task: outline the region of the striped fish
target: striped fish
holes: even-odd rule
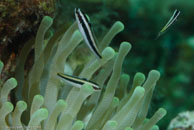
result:
[[[98,84],[95,83],[86,79],[81,78],[73,76],[72,76],[65,74],[61,73],[57,73],[57,75],[63,78],[67,83],[76,87],[81,88],[82,85],[86,83],[87,84],[92,86],[94,90],[101,90]]]
[[[85,12],[82,12],[79,8],[75,8],[75,15],[78,26],[79,29],[86,43],[92,52],[100,59],[102,58],[102,57],[96,45],[96,41],[94,37],[93,33],[91,29],[91,25],[88,19],[84,13]]]
[[[180,13],[180,11],[176,9],[173,14],[172,16],[166,24],[161,30],[158,34],[157,38],[161,36],[161,34],[167,30],[176,20]]]

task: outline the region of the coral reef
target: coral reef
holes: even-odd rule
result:
[[[54,12],[54,2],[53,0],[49,0],[49,2],[42,0],[23,1],[23,0],[18,1],[12,0],[2,0],[0,3],[0,23],[1,21],[0,30],[0,41],[2,41],[1,45],[2,44],[4,44],[12,40],[13,36],[14,38],[18,32],[21,33],[27,30],[29,30],[33,29],[33,27],[39,23],[43,15],[48,15]]]
[[[45,15],[53,16],[55,9],[55,0],[47,0],[49,1],[41,0],[12,0],[1,0],[0,3],[0,56],[1,60],[3,60],[5,64],[7,64],[7,60],[14,52],[17,57],[19,51],[26,42],[34,37],[40,22]],[[11,64],[13,67],[15,62]]]
[[[80,89],[67,84],[57,76],[58,72],[68,73],[66,66],[68,64],[67,60],[81,42],[82,38],[80,33],[77,29],[77,24],[73,23],[68,30],[63,28],[55,33],[49,35],[45,40],[45,35],[54,21],[49,16],[45,16],[41,23],[36,36],[35,43],[31,42],[26,43],[21,51],[16,67],[15,79],[10,77],[4,84],[1,80],[0,115],[0,125],[2,129],[9,128],[31,129],[35,130],[39,129],[50,130],[79,130],[83,129],[90,130],[98,129],[107,130],[132,130],[130,129],[139,130],[158,130],[159,128],[156,124],[166,113],[166,109],[159,108],[152,117],[147,117],[148,110],[155,87],[160,75],[158,71],[154,70],[150,71],[146,79],[144,74],[139,72],[135,74],[130,90],[128,86],[129,79],[129,75],[122,72],[122,67],[124,60],[131,48],[131,44],[128,42],[121,42],[118,52],[108,46],[113,38],[124,29],[124,25],[119,21],[115,22],[111,28],[106,34],[100,43],[99,48],[102,53],[102,59],[99,60],[91,56],[88,62],[84,63],[84,67],[81,72],[76,74],[80,77],[88,79],[98,83],[102,90],[100,91],[95,91],[91,86],[84,84]],[[28,54],[34,45],[35,51],[34,63],[27,77],[24,72],[24,67]],[[17,86],[15,93],[14,91],[17,100],[15,108],[9,99],[9,93]],[[78,66],[73,69],[71,67],[70,63],[68,69],[72,69],[71,72],[75,75],[74,72]],[[3,67],[2,61],[0,64],[0,71]],[[76,53],[82,53],[81,51]]]
[[[178,116],[173,119],[170,123],[169,127],[167,128],[170,130],[193,130],[194,128],[194,112],[192,111],[185,111],[187,112],[182,112],[178,114]]]

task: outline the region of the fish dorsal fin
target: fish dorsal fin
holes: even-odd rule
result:
[[[89,16],[82,11],[80,10],[82,13],[89,26],[91,27],[90,19]]]
[[[84,14],[85,18],[88,23],[88,24],[90,27],[91,29],[91,24],[89,16],[86,14]]]

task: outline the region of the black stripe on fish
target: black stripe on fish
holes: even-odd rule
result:
[[[61,73],[57,73],[57,75],[65,79],[66,80],[76,84],[80,85],[80,86],[86,83],[90,85],[95,89],[93,90],[101,90],[99,87],[100,86],[96,83],[83,78],[75,77],[77,76],[72,76],[65,74]],[[96,87],[97,85],[98,87]]]

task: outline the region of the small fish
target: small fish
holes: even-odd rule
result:
[[[82,85],[86,83],[86,84],[91,85],[94,89],[95,90],[101,90],[98,84],[95,83],[86,79],[78,78],[80,77],[71,76],[66,74],[60,73],[58,73],[56,74],[66,80],[66,82],[76,87],[81,88]]]
[[[85,12],[82,12],[79,8],[75,8],[75,15],[78,26],[79,29],[86,43],[92,52],[100,59],[102,58],[102,57],[97,47],[95,38],[94,37],[93,33],[91,29],[91,25],[88,19],[84,13]]]
[[[162,33],[168,29],[176,20],[180,13],[180,11],[176,9],[173,14],[169,21],[167,23],[161,30],[158,34],[156,38],[156,39],[160,37]]]

